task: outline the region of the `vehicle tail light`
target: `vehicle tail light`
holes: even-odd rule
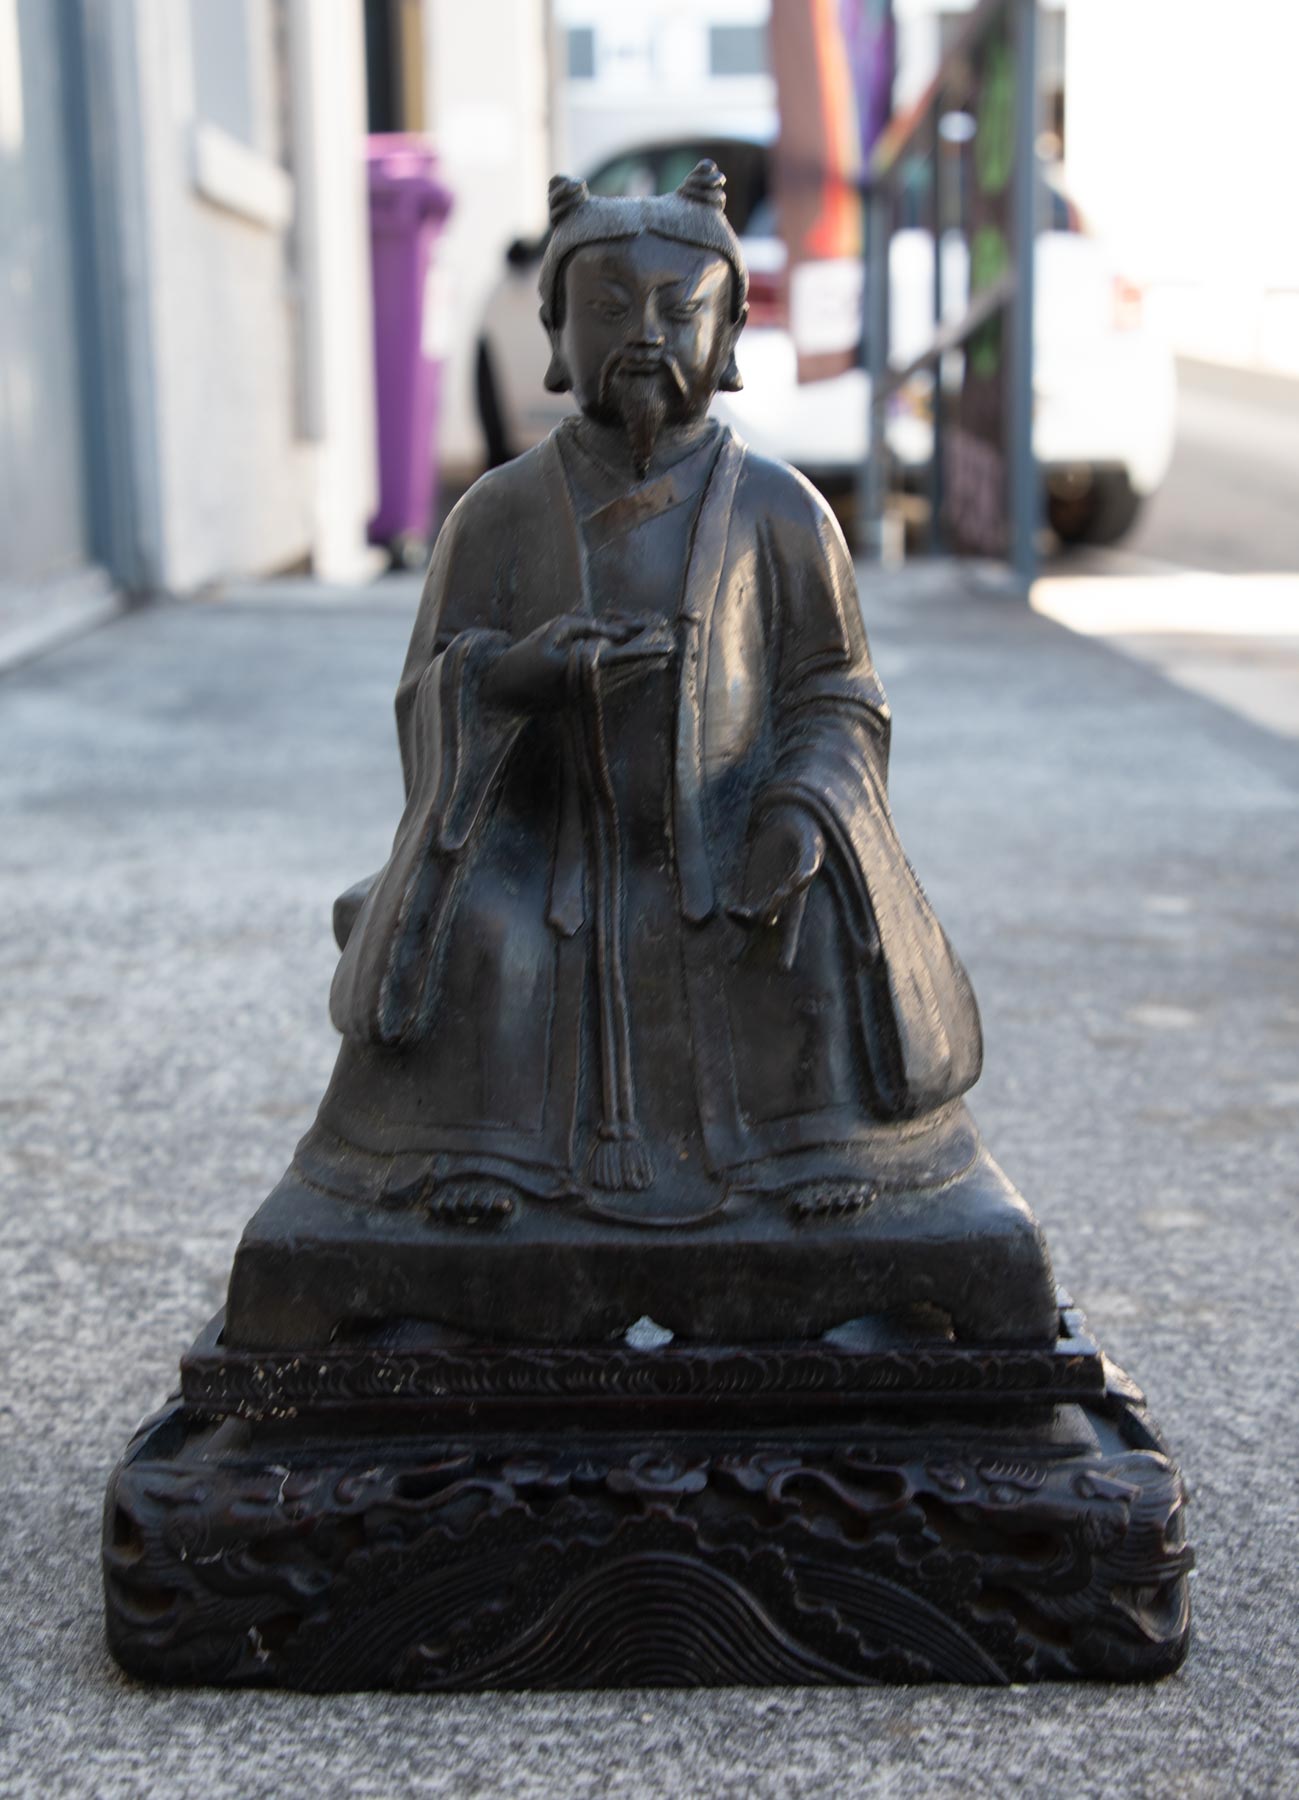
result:
[[[748,295],[749,325],[756,327],[787,327],[789,320],[787,284],[784,271],[759,271],[750,271]]]
[[[1115,276],[1112,289],[1112,309],[1113,325],[1116,330],[1136,329],[1141,325],[1143,314],[1143,290],[1139,285],[1122,276]]]

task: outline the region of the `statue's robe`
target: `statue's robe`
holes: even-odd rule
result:
[[[812,1177],[874,1180],[922,1140],[928,1180],[956,1172],[971,1144],[944,1151],[981,1064],[980,1026],[971,987],[897,841],[885,794],[890,715],[867,648],[848,551],[828,507],[804,479],[716,428],[665,475],[623,490],[573,420],[528,454],[483,478],[451,513],[435,549],[396,702],[407,802],[389,861],[372,885],[346,940],[330,1002],[345,1043],[316,1124],[298,1149],[298,1172],[316,1185],[364,1199],[418,1193],[445,1179],[490,1175],[540,1198],[637,1188],[640,1217],[703,1216],[729,1192],[784,1190]],[[663,617],[675,637],[671,660],[615,681],[587,640],[572,651],[566,705],[529,717],[488,702],[483,676],[503,650],[557,614],[614,609]],[[790,801],[807,809],[825,833],[827,856],[810,889],[793,966],[782,968],[780,929],[736,921],[748,847],[767,808]]]

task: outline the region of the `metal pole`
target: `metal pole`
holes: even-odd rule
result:
[[[77,330],[82,350],[87,455],[92,463],[89,493],[93,553],[120,589],[137,598],[161,589],[163,565],[163,504],[156,413],[156,336],[153,326],[144,138],[134,127],[141,113],[140,9],[104,0],[61,0],[60,11],[67,99],[64,110],[70,145],[74,218],[78,256]]]
[[[1013,0],[1015,91],[1015,146],[1013,203],[1017,278],[1010,318],[1009,417],[1011,564],[1026,596],[1036,573],[1036,538],[1041,507],[1040,483],[1033,445],[1035,260],[1039,183],[1036,147],[1039,124],[1039,88],[1037,66],[1037,0]]]
[[[940,354],[933,363],[930,401],[931,421],[931,454],[928,474],[929,508],[927,546],[930,556],[941,554],[943,547],[942,513],[943,503],[942,434],[943,416],[942,376],[944,357]],[[942,256],[942,237],[944,217],[942,182],[942,139],[939,128],[942,107],[934,106],[931,123],[930,160],[931,173],[929,215],[933,257],[931,302],[935,335],[942,329],[944,315]]]
[[[867,226],[865,242],[865,315],[866,361],[869,387],[867,452],[859,492],[859,536],[863,557],[877,563],[883,559],[884,516],[887,492],[887,445],[885,439],[886,412],[882,391],[888,365],[889,306],[890,192],[886,178],[873,180],[867,193]]]

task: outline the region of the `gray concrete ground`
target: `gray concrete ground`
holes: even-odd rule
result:
[[[0,929],[6,1007],[0,1029],[0,1326],[5,1364],[0,1403],[0,1791],[7,1795],[393,1796],[398,1795],[1289,1795],[1299,1789],[1299,1572],[1296,1567],[1299,1405],[1290,1328],[1299,1263],[1299,747],[1164,681],[1157,671],[1016,606],[936,580],[871,581],[865,607],[897,716],[894,794],[902,836],[972,974],[984,1008],[989,1058],[974,1105],[993,1149],[1039,1212],[1066,1281],[1114,1355],[1144,1382],[1194,1487],[1196,1640],[1185,1672],[1156,1688],[562,1694],[431,1699],[146,1691],[117,1673],[101,1643],[97,1562],[100,1497],[109,1468],[139,1418],[170,1389],[179,1352],[217,1304],[240,1226],[279,1173],[330,1071],[334,1045],[326,1017],[332,895],[382,858],[399,805],[390,699],[410,620],[409,585],[332,606],[225,602],[136,613],[0,680],[0,833],[9,869]]]
[[[1299,568],[1299,377],[1179,358],[1176,449],[1168,477],[1122,545],[1125,552],[1156,561],[1222,573],[1293,571]]]
[[[1116,549],[1062,554],[1049,559],[1033,592],[1037,609],[1156,666],[1173,681],[1220,703],[1274,732],[1299,738],[1299,379],[1182,359],[1178,366],[1177,443],[1168,478],[1144,509],[1134,529]]]
[[[80,569],[36,583],[22,583],[0,578],[0,673],[117,618],[125,608],[102,569]]]

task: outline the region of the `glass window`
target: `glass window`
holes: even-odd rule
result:
[[[699,161],[707,157],[717,160],[714,148],[703,144],[677,145],[664,151],[661,157],[658,175],[660,191],[670,192],[680,185],[696,166]]]
[[[767,74],[769,67],[766,25],[722,25],[709,27],[709,72],[714,77],[747,77]]]
[[[567,30],[567,66],[569,79],[593,79],[595,75],[595,31],[593,27],[574,27]]]
[[[609,197],[629,197],[642,198],[655,194],[657,190],[655,169],[652,157],[644,153],[633,153],[608,162],[588,179],[588,188],[594,194]]]
[[[588,178],[589,191],[602,196],[643,197],[673,191],[703,158],[716,161],[727,179],[726,214],[738,236],[754,229],[750,221],[755,209],[766,201],[768,190],[767,150],[763,145],[733,140],[708,139],[648,148],[626,153],[607,162]]]
[[[273,70],[269,65],[275,42],[274,21],[266,0],[189,0],[196,112],[199,119],[216,126],[246,146],[274,159],[279,150]]]

